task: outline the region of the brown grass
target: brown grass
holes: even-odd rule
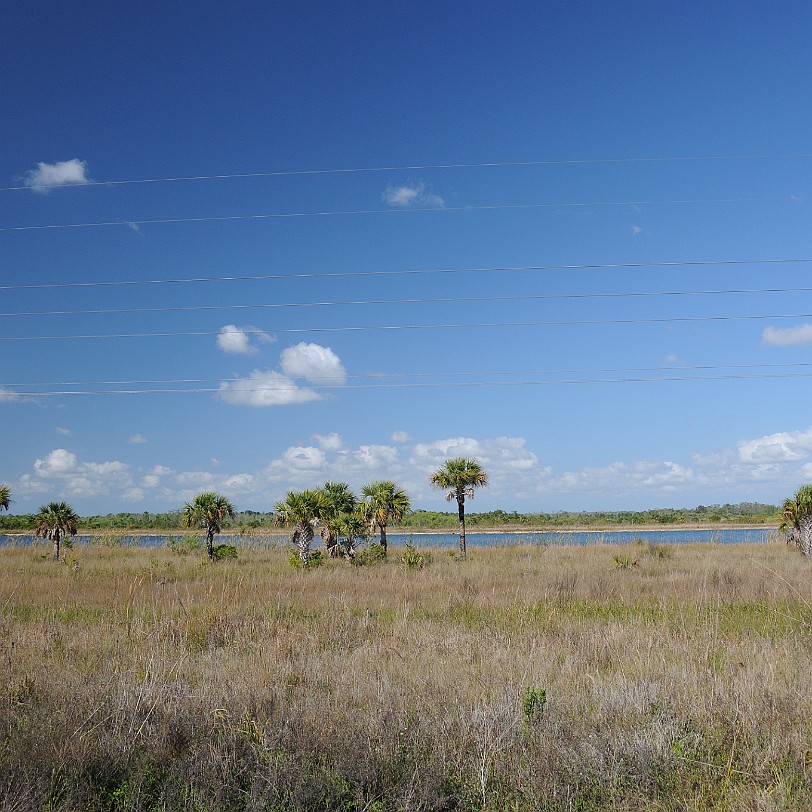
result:
[[[409,571],[392,555],[384,566],[353,567],[339,560],[312,571],[292,570],[285,551],[243,550],[237,562],[203,563],[201,554],[100,546],[69,550],[69,565],[52,563],[41,548],[0,549],[0,802],[4,810],[285,810],[302,809],[383,810],[792,810],[812,808],[812,563],[784,546],[608,546],[472,550],[464,563],[435,550],[430,567]],[[546,703],[528,703],[529,692],[544,688]]]

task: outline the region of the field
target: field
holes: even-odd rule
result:
[[[395,548],[386,564],[355,567],[338,560],[308,571],[291,568],[286,550],[242,549],[237,561],[204,562],[201,553],[98,545],[65,550],[65,564],[51,561],[49,547],[0,549],[0,805],[6,810],[381,810],[812,810],[812,563],[782,544],[754,546],[656,545],[474,549],[465,562],[436,550],[427,567],[406,567]]]

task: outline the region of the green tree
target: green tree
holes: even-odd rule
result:
[[[321,523],[320,534],[326,545],[330,556],[335,557],[339,556],[340,544],[339,546],[340,527],[346,515],[355,513],[357,506],[357,499],[346,482],[326,482],[321,489],[329,505]]]
[[[0,488],[0,509],[8,510],[11,502],[10,487],[3,485]]]
[[[807,484],[799,488],[794,497],[786,499],[782,506],[782,521],[780,528],[787,531],[789,535],[789,539],[795,543],[804,555],[812,555],[812,485]]]
[[[465,557],[467,553],[465,531],[465,500],[466,496],[473,498],[475,488],[487,486],[488,482],[488,476],[477,460],[464,458],[450,459],[431,476],[430,481],[433,486],[447,491],[445,499],[449,501],[456,499],[458,507],[460,550],[461,555]]]
[[[275,507],[277,524],[293,528],[291,540],[294,545],[298,547],[299,556],[303,565],[307,566],[310,560],[310,546],[315,533],[315,528],[330,514],[331,506],[328,498],[322,489],[314,489],[296,492],[292,491],[287,493],[285,499],[277,503]]]
[[[362,489],[363,497],[360,507],[361,515],[367,522],[371,530],[380,529],[380,542],[385,554],[387,551],[386,529],[390,520],[400,521],[411,508],[409,498],[405,491],[397,487],[393,481],[374,481]]]
[[[53,559],[58,561],[60,554],[60,544],[65,535],[76,536],[79,518],[70,505],[63,502],[52,502],[47,505],[41,506],[35,517],[35,536],[51,540],[53,544]]]
[[[342,513],[339,517],[336,526],[338,546],[347,560],[355,559],[357,542],[367,538],[369,526],[367,521],[358,509],[354,511]]]
[[[213,541],[215,535],[221,532],[221,527],[225,517],[233,518],[235,511],[233,504],[224,496],[214,492],[205,492],[196,495],[192,502],[186,504],[182,510],[182,516],[184,525],[189,528],[203,526],[206,532],[207,550],[210,560],[215,561]]]

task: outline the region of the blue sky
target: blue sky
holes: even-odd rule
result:
[[[594,510],[780,500],[812,477],[812,418],[809,403],[812,333],[809,214],[812,161],[808,3],[545,2],[83,3],[8,1],[0,41],[0,340],[0,424],[3,428],[0,480],[11,486],[16,513],[62,498],[82,513],[176,509],[200,490],[222,490],[241,508],[267,510],[288,490],[343,479],[357,488],[374,479],[392,478],[409,491],[414,507],[447,509],[428,476],[448,456],[476,456],[492,478],[471,509]]]

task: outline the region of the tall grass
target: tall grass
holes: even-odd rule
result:
[[[291,570],[284,550],[242,549],[238,560],[205,564],[201,553],[97,545],[73,550],[70,565],[54,564],[35,547],[0,550],[0,803],[4,810],[617,810],[792,810],[812,808],[812,565],[784,546],[602,546],[472,550],[464,563],[435,550],[429,567],[409,568],[396,561],[361,568],[336,560],[313,571]]]

